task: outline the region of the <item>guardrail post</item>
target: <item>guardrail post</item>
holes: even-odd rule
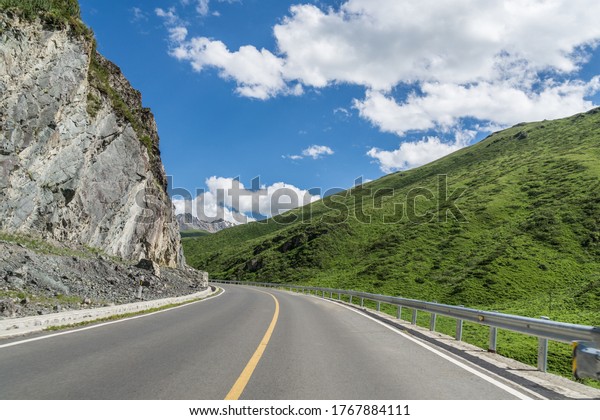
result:
[[[462,341],[463,329],[463,320],[461,319],[457,319],[456,327],[455,338],[458,341]],[[460,307],[464,307],[464,305],[460,305]]]
[[[497,328],[495,327],[490,327],[489,345],[488,352],[495,353],[496,353],[497,349]]]
[[[353,296],[352,295],[348,295],[350,296],[349,301],[350,304],[352,304]]]
[[[325,299],[325,291],[322,291],[322,298]]]
[[[364,307],[364,298],[361,297],[360,302],[360,306],[363,307]]]
[[[430,324],[430,331],[435,331],[436,326],[437,314],[433,313],[431,313]]]
[[[455,338],[458,341],[462,341],[463,329],[463,320],[459,319],[457,319],[456,329]]]
[[[381,306],[381,302],[377,301],[377,312],[380,312]]]
[[[338,301],[342,300],[341,299],[341,293],[338,293]]]
[[[400,305],[398,305],[397,308],[397,312],[396,317],[397,319],[401,319],[402,310],[402,306]]]
[[[413,309],[412,312],[412,318],[411,323],[414,325],[418,324],[417,323],[417,309]]]
[[[548,353],[548,338],[539,337],[538,340],[538,370],[542,372],[546,372],[548,365],[547,359]],[[551,318],[544,316],[539,317],[544,320],[548,320]]]

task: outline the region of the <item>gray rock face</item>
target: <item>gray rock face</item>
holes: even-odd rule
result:
[[[17,244],[0,240],[0,318],[6,318],[36,315],[40,312],[48,313],[80,309],[84,307],[98,307],[116,304],[130,303],[136,300],[138,288],[143,281],[143,299],[148,300],[187,295],[206,287],[204,280],[208,274],[185,267],[181,269],[177,268],[161,267],[159,277],[152,272],[121,261],[115,258],[108,258],[102,255],[62,255],[42,254]]]
[[[201,220],[188,213],[183,214],[178,214],[176,217],[179,227],[180,231],[199,230],[205,231],[209,233],[215,233],[220,231],[234,226],[234,224],[230,222],[223,220],[222,219],[210,222]]]
[[[19,309],[16,304],[12,301],[7,299],[3,300],[0,300],[0,317],[11,318],[12,318],[16,317],[19,311]]]
[[[182,267],[184,263],[177,224],[170,199],[166,193],[166,179],[158,151],[158,136],[154,119],[150,111],[142,107],[141,95],[131,87],[118,68],[97,54],[88,41],[73,36],[66,30],[59,31],[46,29],[39,23],[26,23],[0,14],[0,231],[37,237],[45,240],[95,248],[127,260],[149,259],[163,266]],[[105,79],[106,88],[98,88],[103,83],[94,83],[92,63],[101,66]],[[117,102],[128,112],[118,111]]]

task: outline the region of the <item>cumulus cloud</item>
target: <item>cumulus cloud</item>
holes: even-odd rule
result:
[[[429,163],[460,149],[466,146],[476,135],[476,131],[467,130],[456,132],[454,141],[450,142],[444,142],[438,137],[431,136],[415,142],[403,142],[398,149],[390,151],[382,150],[377,148],[373,148],[366,154],[377,160],[383,172],[388,173],[399,170],[404,170],[423,165]]]
[[[600,25],[596,24],[600,11],[598,0],[456,0],[449,2],[434,0],[346,0],[336,7],[320,7],[314,4],[295,4],[273,29],[277,48],[271,51],[248,44],[232,51],[221,41],[204,37],[191,37],[182,31],[171,34],[171,54],[200,72],[208,68],[217,68],[222,78],[235,81],[238,95],[264,100],[280,95],[301,95],[308,88],[318,89],[337,84],[349,84],[363,87],[366,95],[353,101],[359,115],[381,130],[402,136],[408,131],[458,130],[466,119],[475,119],[480,126],[503,126],[522,121],[562,117],[587,110],[595,106],[588,98],[600,90],[598,77],[582,79],[578,72],[589,59],[587,53],[600,43]],[[163,12],[166,21],[172,20],[168,12]],[[440,142],[439,151],[445,151],[445,143]]]
[[[365,100],[355,100],[354,104],[361,116],[371,122],[383,131],[395,133],[401,136],[407,131],[412,130],[448,129],[456,125],[461,118],[472,118],[483,121],[493,121],[498,126],[509,126],[519,122],[558,118],[592,108],[595,104],[583,98],[600,91],[600,77],[594,77],[590,82],[568,81],[558,83],[548,80],[540,91],[518,89],[508,83],[495,83],[483,82],[467,86],[453,84],[427,83],[422,85],[422,95],[410,95],[406,101],[400,104],[392,97],[377,91],[368,91]]]
[[[320,199],[320,195],[312,195],[309,191],[301,189],[293,185],[282,182],[278,182],[271,185],[253,185],[252,189],[248,188],[236,178],[218,177],[214,176],[206,179],[206,190],[192,200],[174,197],[173,202],[177,214],[190,213],[202,220],[210,222],[221,219],[237,224],[247,223],[255,220],[254,216],[270,217],[278,215],[290,210],[310,203]]]
[[[334,151],[330,147],[326,146],[318,145],[313,145],[302,151],[303,156],[312,158],[313,159],[317,159],[324,156],[333,155]]]
[[[550,68],[560,72],[570,72],[576,69],[582,58],[577,48],[583,45],[595,45],[600,37],[600,29],[593,18],[600,11],[600,4],[593,0],[583,0],[576,3],[566,0],[508,0],[491,2],[483,0],[458,0],[450,2],[441,2],[434,0],[403,1],[391,0],[348,0],[338,9],[323,10],[313,5],[298,5],[291,8],[290,15],[273,29],[281,54],[286,57],[286,76],[312,86],[324,86],[332,82],[344,82],[362,85],[378,90],[388,90],[402,82],[413,81],[434,81],[459,84],[497,77],[500,70],[510,67],[520,70],[520,62],[535,71]]]
[[[382,91],[388,91],[398,84],[417,81],[462,84],[468,84],[478,80],[493,80],[511,73],[521,73],[524,68],[531,71],[551,70],[562,73],[573,72],[586,58],[580,51],[582,46],[596,46],[600,36],[600,29],[595,18],[600,12],[600,4],[594,0],[582,0],[575,4],[567,0],[507,0],[495,2],[480,0],[461,0],[441,3],[435,0],[404,1],[390,0],[348,0],[337,9],[323,10],[312,4],[296,5],[291,7],[289,16],[273,28],[279,56],[284,65],[278,75],[281,83],[298,80],[305,86],[322,87],[332,83],[351,83]],[[193,63],[193,57],[186,58]]]
[[[175,26],[170,28],[169,29],[169,37],[171,41],[175,42],[179,42],[183,40],[187,37],[188,31],[186,27],[184,26]]]
[[[321,145],[313,145],[303,150],[301,155],[294,155],[286,156],[290,159],[295,160],[300,160],[306,157],[311,158],[315,160],[321,158],[325,156],[333,155],[334,151],[330,147]]]
[[[234,52],[229,51],[225,44],[220,41],[216,41],[203,37],[196,37],[188,40],[179,41],[177,46],[170,53],[179,60],[189,61],[195,71],[199,72],[208,67],[215,67],[219,69],[221,77],[235,80],[238,85],[237,91],[240,95],[260,99],[265,99],[284,92],[294,93],[294,90],[289,88],[281,77],[284,61],[265,49],[259,50],[252,46],[245,46]]]

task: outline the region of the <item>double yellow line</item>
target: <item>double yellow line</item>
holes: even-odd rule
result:
[[[279,314],[279,303],[275,296],[269,293],[263,292],[272,297],[275,303],[275,311],[271,322],[259,345],[251,358],[235,383],[225,398],[225,400],[238,400],[248,383],[264,352],[271,338],[277,322]]]

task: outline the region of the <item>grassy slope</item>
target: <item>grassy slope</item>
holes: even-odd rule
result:
[[[91,39],[93,36],[88,27],[81,21],[80,14],[80,8],[78,0],[0,0],[0,11],[17,14],[26,19],[31,20],[39,17],[46,25],[56,29],[62,29],[68,26],[73,33],[77,35],[83,35]]]
[[[185,231],[181,231],[180,234],[182,238],[195,238],[212,235],[209,232],[201,230],[189,230]]]
[[[523,124],[493,135],[481,142],[423,167],[387,176],[365,186],[363,191],[347,192],[311,205],[312,217],[286,224],[283,218],[232,228],[210,236],[183,240],[187,261],[195,267],[209,271],[213,278],[299,283],[368,291],[532,316],[544,315],[561,321],[600,325],[600,110],[561,120]],[[418,223],[404,219],[395,223],[383,223],[383,216],[393,214],[394,204],[404,204],[409,191],[419,188],[431,189],[437,197],[438,174],[447,174],[449,192],[467,188],[457,203],[467,222],[458,221],[444,209],[438,210],[433,200],[417,199],[417,213],[434,215],[433,221]],[[383,198],[378,210],[367,190],[374,192],[393,188],[395,196]],[[371,223],[362,223],[352,214],[357,207],[373,217]],[[285,218],[289,219],[309,211],[309,207],[288,213]],[[475,333],[475,342],[485,345],[484,333]],[[366,195],[362,206],[353,200],[359,194]],[[351,210],[349,217],[344,218],[340,203]]]
[[[14,9],[24,14],[29,18],[34,17],[40,13],[50,13],[62,18],[67,19],[73,18],[80,19],[80,8],[77,0],[0,0],[0,10]]]

